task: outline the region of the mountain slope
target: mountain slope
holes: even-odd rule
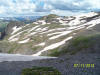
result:
[[[5,29],[8,23],[9,22],[6,22],[2,20],[0,20],[0,40],[2,40],[3,39],[5,34],[3,33],[5,33]]]
[[[11,30],[8,35],[3,41],[6,41],[12,44],[13,44],[11,48],[5,52],[13,53],[30,54],[32,54],[36,56],[40,55],[46,51],[51,50],[57,48],[58,48],[64,44],[66,42],[70,40],[76,36],[77,34],[78,33],[84,30],[84,31],[89,30],[95,26],[100,24],[100,15],[98,13],[90,12],[92,13],[82,14],[84,15],[73,16],[63,17],[52,14],[47,16],[45,16],[41,18],[35,22],[34,22],[30,24],[23,25],[23,24],[18,25],[18,26],[15,24],[10,27]],[[4,53],[4,50],[0,50],[3,51]],[[9,31],[9,26],[8,29]]]

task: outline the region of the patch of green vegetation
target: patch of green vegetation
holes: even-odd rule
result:
[[[72,40],[71,44],[69,45],[68,50],[70,53],[70,54],[74,55],[72,54],[75,54],[80,51],[83,50],[87,49],[94,45],[94,43],[97,41],[91,39],[95,37],[93,36],[81,36],[79,37],[78,37]],[[71,51],[71,49],[72,49],[72,50]]]
[[[10,50],[13,46],[14,45],[5,40],[1,40],[3,41],[0,41],[0,48],[1,52],[3,52],[7,53],[9,49]]]
[[[77,46],[82,43],[83,45],[83,43],[88,44],[90,40],[90,38],[88,37],[81,36],[76,38],[72,41],[72,45],[75,46]]]
[[[34,36],[30,36],[31,40],[35,41],[33,42],[36,43],[40,43],[46,40],[47,39],[46,36],[41,37],[40,35],[36,35]]]
[[[50,50],[50,54],[49,52],[48,56],[52,56],[57,57],[62,55],[66,53],[68,53],[68,51],[64,49],[59,50],[61,49],[58,48],[60,47],[56,48],[52,50]]]
[[[91,49],[91,47],[92,47],[96,44],[98,43],[99,45],[98,40],[100,37],[100,35],[98,34],[94,35],[88,36],[80,36],[75,38],[70,41],[68,45],[61,48],[61,50],[58,50],[58,48],[51,50],[51,54],[50,52],[49,56],[58,56],[68,53],[72,55],[77,53],[83,50],[86,51],[87,49]],[[90,53],[91,51],[91,53],[95,51],[91,50]]]
[[[52,18],[59,17],[55,14],[51,14],[47,16],[49,17],[47,18]]]
[[[22,71],[22,74],[20,75],[61,75],[61,73],[57,70],[51,67],[34,67],[32,68],[23,69]]]
[[[53,24],[49,24],[43,25],[49,27],[49,29],[59,28],[63,28],[67,26],[61,25],[58,23],[51,23]]]
[[[17,44],[13,43],[12,47],[9,49],[8,53],[12,53],[17,47]]]
[[[40,20],[50,20],[54,18],[57,18],[58,16],[54,14],[51,14],[40,18]]]
[[[52,50],[51,51],[48,55],[49,56],[59,56],[61,54],[60,51],[57,50],[60,48],[56,48]]]
[[[41,46],[37,46],[31,49],[34,51],[37,50],[40,48],[41,48]]]

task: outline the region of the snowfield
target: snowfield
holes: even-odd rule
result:
[[[23,43],[27,43],[30,39],[29,37],[28,39],[21,41],[17,42],[21,44]]]
[[[45,42],[41,43],[34,46],[44,46],[45,44]]]

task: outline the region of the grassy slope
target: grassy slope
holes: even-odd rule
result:
[[[61,50],[58,49],[60,48],[53,49],[49,55],[50,56],[59,56],[67,53],[72,54],[72,55],[77,53],[81,51],[85,52],[86,53],[91,53],[100,52],[99,50],[100,48],[99,44],[100,46],[100,40],[99,42],[100,38],[100,34],[95,34],[97,35],[85,36],[81,36],[77,37],[70,41],[71,42],[67,45],[69,46],[65,46],[61,48]]]

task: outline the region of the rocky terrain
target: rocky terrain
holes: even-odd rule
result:
[[[2,20],[0,20],[0,39],[1,39],[5,38],[3,37],[5,32],[5,28],[7,25],[9,23]]]
[[[41,17],[42,16],[14,16],[16,17],[12,16],[14,17],[0,17],[0,21],[1,19],[4,23],[5,22],[18,21],[20,21],[26,23],[30,23],[37,20],[37,19]]]
[[[13,61],[9,62],[5,61],[0,63],[0,74],[3,75],[21,75],[22,70],[26,68],[33,68],[31,67],[36,66],[39,67],[37,66],[46,67],[52,67],[58,69],[61,73],[63,75],[100,75],[100,63],[99,65],[100,61],[100,54],[94,54],[96,53],[92,54],[87,54],[79,53],[75,55],[65,55],[62,57],[60,57],[56,59],[47,59],[28,61]],[[81,67],[74,67],[74,64],[94,64],[94,68],[92,67],[87,67],[89,68],[83,67],[85,68]]]

